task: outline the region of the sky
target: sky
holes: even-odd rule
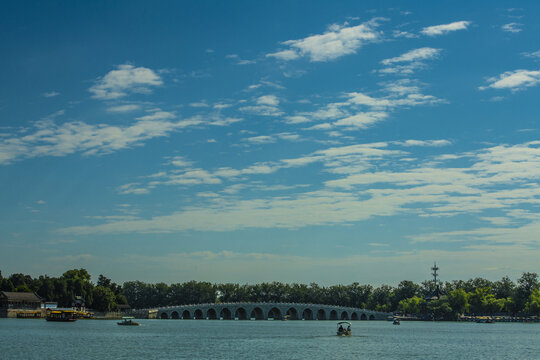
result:
[[[441,1],[433,2],[371,1],[207,1],[16,1],[0,3],[0,270],[5,275],[16,273],[56,276],[71,268],[87,268],[95,281],[100,273],[119,283],[132,280],[173,283],[189,281],[256,283],[266,281],[329,284],[363,283],[395,285],[404,279],[419,282],[430,278],[430,268],[436,260],[442,281],[480,277],[495,280],[507,275],[515,280],[525,271],[540,272],[540,21],[540,2],[502,2]]]

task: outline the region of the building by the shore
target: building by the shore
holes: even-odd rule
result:
[[[42,317],[42,306],[43,300],[33,292],[10,292],[0,291],[0,317],[9,318],[21,317],[23,318]]]

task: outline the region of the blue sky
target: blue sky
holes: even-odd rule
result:
[[[59,275],[68,268],[85,267],[95,277],[102,273],[118,282],[130,280],[181,282],[191,280],[250,283],[273,281],[332,284],[353,282],[394,285],[405,279],[421,281],[429,277],[429,267],[435,260],[441,266],[441,279],[518,277],[523,271],[539,271],[540,239],[540,134],[538,101],[540,94],[540,4],[533,2],[410,2],[234,1],[160,2],[120,1],[116,2],[3,2],[0,13],[0,241],[0,268],[4,274],[19,273]]]

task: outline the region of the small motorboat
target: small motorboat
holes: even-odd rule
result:
[[[480,317],[476,319],[476,323],[487,323],[491,324],[496,322],[495,321],[493,318],[489,317]]]
[[[352,335],[351,324],[350,322],[345,321],[341,321],[337,323],[338,328],[337,331],[337,336],[350,336]]]
[[[393,323],[393,325],[400,325],[400,321],[399,318],[394,318]]]
[[[122,321],[117,323],[118,325],[127,326],[140,326],[140,323],[134,321],[134,317],[130,316],[124,316],[126,317],[122,317]]]

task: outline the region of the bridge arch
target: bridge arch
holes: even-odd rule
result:
[[[264,317],[262,309],[259,307],[255,307],[252,311],[250,317],[251,319],[260,320],[264,320]]]
[[[237,309],[235,313],[235,319],[242,320],[246,320],[248,319],[246,310],[243,308],[241,307]]]
[[[305,308],[302,314],[302,319],[307,320],[313,320],[313,311],[309,308]]]
[[[194,318],[197,319],[203,319],[203,313],[201,309],[196,309],[194,313]]]
[[[215,309],[211,308],[207,310],[207,318],[212,320],[216,320],[217,318],[217,314]]]
[[[283,303],[244,302],[240,303],[225,303],[203,304],[169,306],[153,310],[155,315],[159,319],[219,319],[230,320],[234,319],[247,320],[252,318],[258,320],[274,319],[278,320],[286,318],[292,320],[385,320],[390,313],[387,313],[358,308],[333,305],[290,303]]]
[[[298,311],[293,307],[292,307],[287,310],[286,314],[290,320],[298,320]]]
[[[275,320],[281,320],[282,318],[281,312],[277,307],[273,307],[268,313],[268,318],[271,318]]]
[[[223,308],[220,313],[220,318],[224,320],[231,320],[231,311],[227,308]]]

